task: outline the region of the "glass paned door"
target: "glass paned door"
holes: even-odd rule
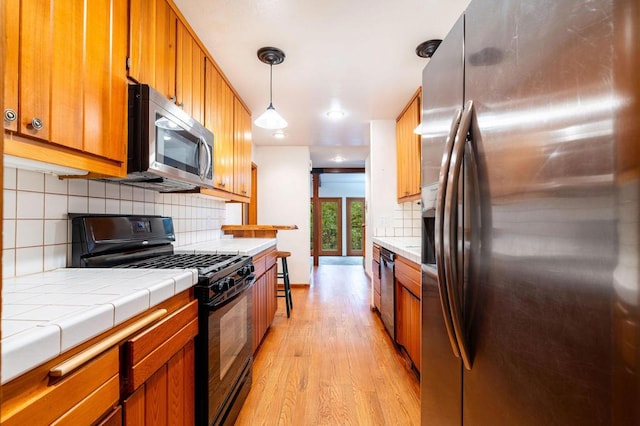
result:
[[[321,212],[320,227],[319,255],[342,256],[342,198],[320,198],[319,203]]]
[[[347,256],[363,256],[363,228],[362,226],[364,222],[364,198],[346,198],[347,208]]]

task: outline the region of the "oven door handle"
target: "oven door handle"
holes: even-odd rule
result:
[[[210,311],[216,310],[236,299],[242,293],[246,290],[253,286],[256,280],[255,274],[251,274],[245,278],[243,284],[233,288],[234,291],[225,295],[224,299],[217,299],[202,305]]]

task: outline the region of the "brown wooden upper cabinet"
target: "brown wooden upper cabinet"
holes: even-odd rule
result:
[[[251,156],[252,142],[251,135],[252,131],[251,126],[251,114],[237,98],[234,101],[234,193],[244,197],[250,197],[251,187]]]
[[[180,21],[178,21],[177,29],[176,86],[177,105],[184,109],[184,111],[200,123],[204,123],[204,113],[205,57],[204,53],[185,25]]]
[[[129,33],[128,76],[135,81],[148,84],[171,100],[176,101],[176,69],[177,15],[165,0],[130,0],[129,9]]]
[[[416,200],[420,198],[420,172],[421,150],[421,137],[413,132],[420,122],[421,116],[421,87],[414,94],[409,102],[396,120],[396,139],[397,161],[397,198],[399,203]]]
[[[214,188],[226,191],[233,192],[234,139],[234,94],[212,61],[207,60],[205,70],[206,79],[205,86],[205,126],[214,133]]]
[[[5,139],[4,153],[22,157],[77,168],[108,175],[123,175],[126,170],[126,78],[127,0],[99,0],[88,2],[79,2],[72,0],[5,0],[7,16],[11,16],[6,25],[4,129],[10,133]]]

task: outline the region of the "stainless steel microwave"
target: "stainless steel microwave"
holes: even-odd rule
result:
[[[127,177],[118,181],[128,184],[165,192],[194,189],[196,187],[213,187],[213,150],[214,134],[165,97],[146,84],[129,85],[128,94],[128,154]]]

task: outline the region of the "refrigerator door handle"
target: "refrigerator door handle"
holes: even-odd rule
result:
[[[446,141],[440,169],[438,190],[436,195],[434,240],[437,270],[438,280],[439,298],[446,330],[448,335],[452,350],[454,355],[459,359],[460,355],[456,338],[454,332],[445,272],[444,248],[446,235],[443,235],[444,206],[447,189],[447,180],[451,159],[451,154],[454,143],[455,137],[462,115],[462,110],[458,110],[451,125]]]
[[[473,101],[469,100],[465,105],[460,124],[456,133],[447,180],[447,189],[445,202],[444,223],[444,245],[445,271],[448,297],[452,321],[457,343],[464,366],[467,370],[471,370],[471,361],[469,349],[463,326],[462,311],[460,304],[459,279],[457,272],[457,237],[456,233],[457,221],[457,213],[453,206],[457,201],[456,197],[464,156],[464,152],[473,112]]]

